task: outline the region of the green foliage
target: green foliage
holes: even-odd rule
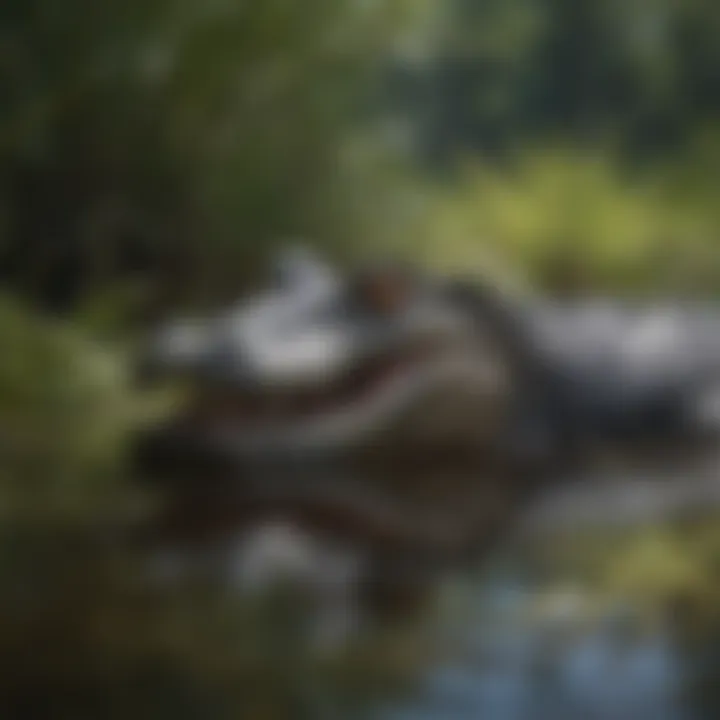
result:
[[[718,5],[711,0],[612,0],[600,3],[590,0],[455,0],[443,4],[444,15],[440,30],[427,41],[431,47],[418,63],[408,59],[402,66],[422,92],[401,94],[398,104],[417,131],[424,156],[436,163],[453,163],[463,151],[479,152],[488,157],[504,157],[525,140],[572,139],[590,147],[612,140],[627,162],[651,162],[684,146],[705,123],[717,121],[718,78],[716,73],[719,24]]]
[[[161,0],[140,3],[111,0],[100,8],[86,0],[74,0],[59,13],[54,2],[39,0],[33,3],[13,2],[3,8],[1,86],[5,99],[0,110],[0,207],[3,211],[5,275],[32,296],[51,302],[69,301],[129,272],[144,271],[182,296],[211,293],[223,282],[241,282],[283,236],[309,233],[323,237],[324,191],[336,176],[341,141],[369,98],[369,82],[408,8],[402,1],[379,4],[311,0],[300,5],[281,0],[258,3]]]
[[[609,154],[547,149],[520,154],[511,170],[501,171],[490,165],[473,162],[453,184],[409,183],[404,196],[415,199],[415,208],[385,237],[385,244],[435,267],[459,271],[475,268],[493,273],[517,274],[532,285],[556,291],[574,290],[629,293],[686,292],[716,294],[720,283],[720,256],[716,250],[720,224],[710,180],[693,161],[669,164],[662,175],[627,176]],[[395,207],[399,216],[403,203]]]
[[[0,420],[2,449],[4,458],[0,488],[3,513],[7,513],[14,502],[22,500],[28,509],[35,507],[38,511],[52,507],[55,512],[90,503],[90,508],[113,488],[110,469],[117,463],[122,437],[133,419],[133,404],[124,387],[125,382],[120,357],[95,346],[70,327],[37,318],[9,298],[1,298],[0,303],[0,327],[7,344],[0,360]]]
[[[109,311],[107,287],[138,273],[150,280],[139,306],[167,300],[207,301],[250,280],[269,253],[289,236],[305,236],[342,258],[388,246],[435,257],[446,243],[464,263],[480,241],[549,283],[551,275],[580,273],[591,283],[621,287],[662,283],[681,255],[699,256],[685,274],[705,273],[701,283],[713,283],[707,255],[714,250],[718,213],[710,213],[716,186],[718,155],[690,149],[716,117],[717,10],[710,1],[637,0],[599,4],[588,0],[471,0],[375,3],[269,0],[265,2],[154,0],[148,3],[109,1],[101,10],[87,0],[72,0],[59,12],[52,1],[12,2],[3,7],[0,128],[0,258],[6,280],[49,305],[102,296],[103,312],[92,312],[94,322]],[[481,164],[457,185],[431,188],[409,183],[381,137],[385,119],[399,131],[410,157],[477,163],[478,150],[494,164]],[[641,161],[676,184],[659,192],[656,181],[628,182],[624,172]],[[523,146],[552,147],[573,139],[566,152],[532,153],[512,175],[509,158]],[[398,63],[403,71],[387,93],[379,93],[378,79]],[[610,162],[600,148],[612,148]]]
[[[669,519],[622,528],[597,526],[590,529],[578,529],[569,534],[562,531],[540,539],[522,552],[544,585],[552,589],[565,583],[582,588],[598,608],[612,606],[619,602],[633,604],[650,623],[659,619],[667,622],[680,641],[703,643],[720,633],[720,563],[720,534],[717,521],[717,512],[709,508],[689,514],[683,518]]]

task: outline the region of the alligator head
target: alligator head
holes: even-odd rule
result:
[[[159,434],[177,450],[204,449],[203,456],[235,461],[322,457],[404,448],[414,453],[451,446],[481,452],[495,446],[508,409],[512,382],[505,346],[468,303],[458,302],[449,285],[408,269],[388,267],[342,276],[308,253],[295,249],[280,256],[273,281],[264,293],[244,299],[212,317],[171,323],[159,330],[149,344],[143,363],[146,376],[184,376],[194,389],[189,404],[152,440],[157,450]]]

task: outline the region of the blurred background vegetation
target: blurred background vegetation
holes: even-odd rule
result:
[[[343,263],[378,250],[446,268],[504,269],[552,292],[676,293],[715,296],[720,288],[720,5],[712,0],[314,0],[5,0],[0,11],[0,323],[4,346],[0,359],[1,520],[0,685],[13,693],[12,717],[126,717],[180,717],[237,716],[237,705],[216,706],[217,697],[242,696],[247,717],[299,717],[312,706],[294,672],[240,643],[256,625],[252,609],[233,625],[207,626],[219,599],[205,595],[184,607],[136,588],[133,564],[107,536],[153,503],[135,489],[124,468],[124,437],[141,410],[124,377],[125,340],[141,322],[168,309],[217,302],[256,282],[270,253],[290,237],[304,237]],[[712,607],[720,585],[696,565],[651,588],[676,586]],[[364,649],[350,662],[366,679],[380,671],[377,656]],[[637,552],[651,566],[659,554],[650,546]],[[692,544],[674,544],[700,563]],[[389,666],[411,666],[386,653]],[[718,538],[708,536],[711,558]]]
[[[715,205],[719,158],[720,11],[712,0],[629,0],[599,3],[588,0],[381,0],[235,2],[231,0],[152,0],[148,2],[69,0],[60,10],[52,0],[11,0],[4,4],[0,40],[0,228],[3,280],[34,302],[53,309],[75,308],[79,302],[145,297],[142,303],[197,302],[252,278],[277,243],[301,235],[345,258],[379,247],[464,265],[491,256],[547,285],[565,285],[574,274],[582,284],[629,291],[652,288],[714,291],[720,271],[715,250],[719,215]]]

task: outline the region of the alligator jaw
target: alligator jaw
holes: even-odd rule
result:
[[[339,405],[322,413],[261,426],[228,418],[214,424],[203,421],[188,424],[181,421],[152,430],[136,443],[138,469],[144,475],[168,477],[231,478],[244,468],[303,462],[324,463],[370,456],[389,458],[411,449],[410,459],[422,456],[431,460],[434,453],[445,457],[443,440],[456,451],[458,462],[469,455],[487,460],[485,437],[496,431],[496,408],[503,403],[505,388],[497,370],[477,362],[474,357],[454,357],[430,359],[385,379],[381,386],[344,405]],[[449,417],[444,417],[437,403],[440,399],[447,402]],[[464,403],[470,411],[463,416],[458,406]],[[493,418],[491,426],[482,427],[488,417]],[[462,425],[463,434],[455,433],[458,423]]]
[[[330,456],[359,449],[393,437],[399,420],[432,393],[437,396],[439,388],[463,388],[466,394],[471,396],[474,388],[486,388],[491,382],[497,384],[499,379],[490,377],[490,370],[474,359],[456,357],[428,362],[389,379],[375,392],[348,404],[312,417],[259,429],[249,428],[241,423],[234,426],[230,423],[212,432],[207,442],[222,455],[239,459],[247,459],[287,455],[295,458],[316,455]],[[477,402],[490,404],[497,401],[489,392],[486,398],[478,397]],[[481,442],[484,428],[472,428]]]

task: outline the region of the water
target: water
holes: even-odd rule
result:
[[[684,691],[686,676],[682,658],[674,648],[671,633],[660,630],[638,634],[626,632],[634,619],[628,609],[612,611],[589,627],[579,629],[580,619],[569,606],[558,616],[527,622],[523,616],[524,605],[533,602],[531,588],[513,611],[497,603],[501,588],[489,587],[475,599],[486,607],[484,613],[465,629],[465,642],[458,648],[457,657],[432,668],[422,680],[414,697],[391,707],[379,715],[384,720],[478,720],[636,720],[642,717],[654,720],[695,720],[700,717],[686,703]]]
[[[652,613],[638,598],[600,598],[597,586],[580,578],[569,586],[527,565],[528,556],[516,547],[505,550],[501,573],[484,573],[481,584],[465,588],[465,614],[457,607],[448,611],[452,651],[426,673],[412,697],[403,698],[380,712],[377,720],[662,720],[713,720],[720,716],[715,687],[720,687],[720,646],[710,628],[704,640],[691,646],[684,642],[687,617],[677,617],[671,612]],[[542,535],[568,513],[582,527],[592,526],[596,540],[616,538],[619,526],[628,537],[627,551],[608,550],[610,562],[625,562],[640,586],[646,573],[652,593],[673,595],[657,578],[668,578],[682,586],[683,571],[665,570],[685,554],[688,568],[697,568],[691,587],[702,597],[703,592],[715,593],[714,566],[696,562],[703,551],[696,538],[719,536],[706,534],[720,524],[712,515],[685,523],[685,530],[674,533],[672,507],[687,513],[687,498],[715,496],[718,482],[709,482],[712,492],[703,496],[702,485],[708,485],[708,473],[696,473],[698,478],[686,480],[687,491],[676,497],[680,484],[644,477],[637,480],[652,502],[638,503],[632,479],[622,492],[614,481],[607,493],[602,493],[610,512],[600,512],[601,504],[593,500],[598,492],[597,482],[590,483],[590,493],[575,488],[542,508],[527,523]],[[669,559],[647,570],[639,558],[635,566],[631,549],[659,536],[666,537]],[[597,556],[580,548],[575,557],[583,572],[598,563]],[[560,533],[554,541],[560,554],[574,536]],[[709,551],[709,557],[718,557],[718,543]],[[695,538],[682,548],[684,535]]]
[[[536,508],[513,529],[494,561],[485,565],[477,578],[461,577],[446,593],[437,632],[441,654],[403,697],[395,697],[371,713],[372,720],[701,720],[720,718],[720,706],[714,686],[720,686],[720,643],[713,640],[720,625],[720,612],[708,626],[707,641],[691,651],[685,641],[683,620],[672,612],[674,592],[689,590],[713,606],[720,595],[720,528],[717,517],[688,515],[692,508],[715,504],[720,491],[714,462],[690,469],[678,479],[671,468],[626,478],[616,474],[579,480]],[[328,549],[279,526],[244,541],[227,554],[230,576],[241,578],[243,587],[263,586],[273,572],[294,573],[312,581],[327,601],[322,610],[320,646],[334,648],[355,627],[344,580],[357,571],[357,557],[336,547]],[[605,591],[597,581],[606,567],[622,566],[624,582],[649,593],[655,609],[630,594]],[[673,511],[679,512],[681,532],[673,531]],[[563,568],[564,558],[569,548],[574,566]],[[590,531],[594,540],[584,546],[581,534]],[[549,566],[537,559],[544,553],[553,559]],[[606,548],[604,557],[598,558],[597,547]]]

